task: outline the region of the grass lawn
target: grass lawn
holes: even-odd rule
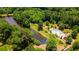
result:
[[[5,44],[7,45],[4,45],[0,47],[0,51],[12,51],[12,45]]]
[[[43,30],[42,31],[38,31],[38,24],[32,24],[31,22],[30,26],[31,24],[31,29],[33,29],[39,33],[46,38],[49,39],[50,35],[50,33],[48,33],[48,29],[47,28],[49,27],[45,26],[45,22],[43,25]],[[68,46],[68,44],[66,47],[66,45],[65,41],[59,38],[58,39],[57,48],[59,51],[63,50],[63,49]],[[66,30],[66,32],[70,32],[70,30]],[[50,25],[52,25],[51,23]],[[46,28],[45,29],[45,27],[46,27]]]
[[[50,35],[50,34],[46,32],[43,30],[44,31],[40,31],[39,33],[44,36],[44,37],[48,39]]]
[[[7,16],[7,14],[0,14],[0,16],[4,17]],[[9,16],[13,16],[13,14],[8,14],[8,17]]]
[[[38,26],[39,25],[30,23],[30,28],[36,30],[34,31],[38,31]]]
[[[36,24],[32,24],[31,22],[30,26],[31,24],[31,29],[33,29],[38,32],[46,38],[48,39],[50,35],[46,30],[44,27],[42,31],[38,31],[38,25]]]

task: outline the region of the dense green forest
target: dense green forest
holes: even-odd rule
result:
[[[0,9],[0,51],[75,51],[79,50],[79,8],[75,7],[71,8],[73,7],[9,7],[3,8],[5,7],[1,8]],[[63,39],[59,38],[57,38],[57,36],[51,33],[49,33],[51,28],[56,28],[60,30],[64,33],[66,34],[69,33],[69,37],[68,35],[67,37]],[[6,18],[4,17],[13,17],[13,18],[16,22],[19,25],[15,26],[17,25],[10,25],[7,21],[3,20]],[[40,37],[44,37],[46,40],[47,41],[43,44],[41,44],[40,39],[35,38],[34,36],[36,32],[39,34],[38,36]],[[35,32],[31,31],[34,30]],[[39,48],[40,47],[42,48]]]

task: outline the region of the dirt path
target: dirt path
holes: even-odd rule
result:
[[[38,46],[36,45],[34,45],[34,48],[40,48],[46,50],[46,45],[44,44],[42,44]]]
[[[70,46],[71,48],[74,41],[75,41],[74,38],[71,44],[71,45],[69,45],[63,49],[63,51],[67,51],[68,48],[69,50]]]
[[[63,48],[63,51],[67,51],[67,48],[68,50],[71,46],[72,45],[68,45],[64,50]]]

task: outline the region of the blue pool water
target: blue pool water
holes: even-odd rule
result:
[[[59,34],[63,32],[58,29],[53,29],[50,31],[54,34]]]

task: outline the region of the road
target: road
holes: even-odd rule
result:
[[[37,32],[32,29],[31,32],[32,32],[36,33],[34,34],[34,38],[38,39],[41,43],[41,44],[45,44],[46,40],[46,38],[45,38]],[[19,26],[15,20],[14,21],[13,17],[5,17],[5,19],[4,20],[11,25],[14,25]]]
[[[12,18],[14,17],[5,17],[5,21],[9,23],[10,25],[14,25],[18,26],[17,22]]]

